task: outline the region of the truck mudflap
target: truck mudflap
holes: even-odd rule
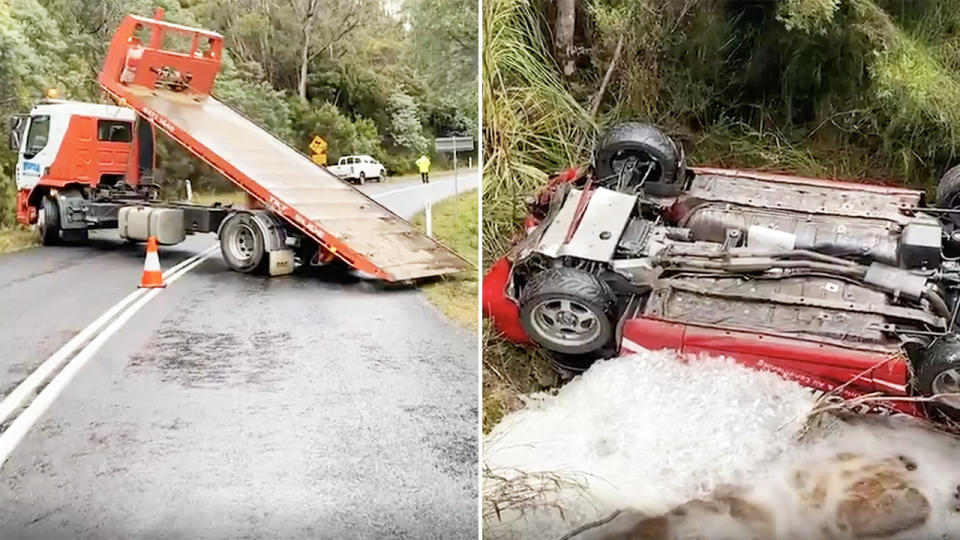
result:
[[[114,35],[99,78],[99,84],[119,102],[130,106],[150,122],[262,203],[291,225],[357,269],[387,281],[403,281],[455,273],[472,268],[470,263],[370,198],[210,95],[223,50],[223,37],[217,33],[163,22],[161,11],[155,19],[127,16]],[[161,49],[164,33],[176,33],[190,38],[192,44],[189,53]],[[151,32],[147,43],[140,42],[136,37],[145,30]]]

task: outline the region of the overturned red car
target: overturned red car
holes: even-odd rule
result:
[[[653,125],[627,122],[611,129],[598,144],[593,165],[555,175],[530,204],[525,236],[487,272],[483,285],[483,311],[509,340],[548,348],[561,368],[581,372],[598,359],[650,348],[726,356],[753,367],[770,370],[820,391],[834,391],[846,398],[878,393],[888,398],[884,405],[916,416],[936,411],[960,417],[960,341],[956,333],[960,286],[960,166],[947,171],[938,185],[936,207],[926,206],[923,191],[870,184],[851,183],[747,171],[686,167],[682,148]],[[933,398],[930,406],[899,398],[910,396]]]

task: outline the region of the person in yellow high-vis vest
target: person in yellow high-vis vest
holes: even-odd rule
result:
[[[429,183],[429,174],[431,162],[429,158],[425,155],[423,155],[415,161],[421,176],[422,183]]]

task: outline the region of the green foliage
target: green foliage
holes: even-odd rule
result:
[[[797,30],[808,33],[825,34],[831,24],[840,4],[840,0],[782,0],[778,5],[777,19],[781,22],[786,30]]]
[[[404,5],[410,29],[410,46],[406,52],[413,64],[424,76],[428,85],[436,92],[443,90],[449,99],[464,111],[476,111],[477,91],[477,61],[478,55],[477,2],[470,0],[407,0]],[[451,64],[449,58],[463,58],[462,62]],[[476,115],[471,115],[472,124],[476,125]]]
[[[425,151],[428,145],[421,122],[419,109],[411,96],[399,90],[388,99],[388,109],[390,117],[388,132],[394,146],[410,153],[419,153]]]
[[[317,103],[310,106],[298,105],[299,113],[297,119],[297,130],[305,134],[312,134],[310,139],[305,139],[300,145],[305,151],[306,147],[313,135],[318,135],[324,138],[329,144],[328,155],[331,164],[344,155],[363,154],[376,155],[380,153],[378,132],[375,124],[368,119],[361,118],[354,121],[342,114],[337,107],[328,103]]]
[[[248,78],[235,78],[234,74],[228,71],[217,79],[215,90],[217,96],[244,114],[279,138],[292,142],[296,140],[292,125],[292,108],[286,92],[273,89],[266,81],[255,82]]]
[[[541,30],[550,26],[551,11],[522,2],[488,2],[485,7],[484,91],[485,188],[485,241],[498,254],[523,210],[516,201],[544,180],[546,174],[567,164],[587,161],[592,138],[581,127],[582,109],[593,101],[604,74],[612,64],[612,76],[595,120],[602,126],[628,119],[655,121],[684,143],[695,162],[854,178],[877,178],[931,188],[945,168],[956,163],[960,139],[960,1],[916,2],[905,0],[783,0],[779,2],[745,2],[729,0],[658,2],[651,0],[594,0],[578,11],[578,45],[583,51],[574,77],[562,79],[549,52],[551,43]],[[533,130],[537,120],[555,115],[563,118],[564,124]],[[541,144],[556,137],[571,144]],[[623,52],[613,61],[619,43]]]

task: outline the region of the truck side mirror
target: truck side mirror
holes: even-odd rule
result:
[[[21,145],[23,131],[26,124],[27,115],[13,115],[8,118],[9,138],[9,148],[15,152],[19,152]]]

